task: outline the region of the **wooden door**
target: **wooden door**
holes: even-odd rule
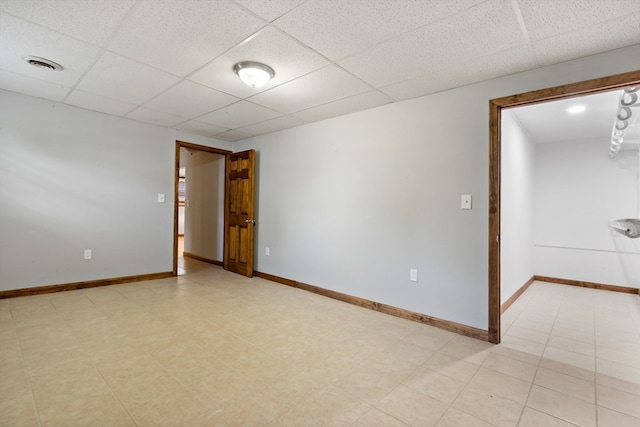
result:
[[[254,177],[255,149],[226,155],[225,207],[224,268],[249,277],[253,276],[253,263],[254,231],[255,222],[254,213]]]

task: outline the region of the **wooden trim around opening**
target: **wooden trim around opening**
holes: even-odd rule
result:
[[[508,299],[501,305],[501,314],[505,312],[527,289],[536,279],[535,276],[533,276],[522,286]]]
[[[194,259],[200,261],[220,266],[223,266],[223,262],[221,261],[216,260],[208,258],[202,257],[198,255],[193,254],[189,252],[183,251],[183,257],[186,257]]]
[[[284,278],[266,273],[255,271],[255,276],[268,280],[304,290],[351,304],[394,316],[414,321],[473,338],[485,341],[489,340],[487,331],[458,323],[437,318],[396,307],[376,302],[362,298],[334,291]]]
[[[633,294],[640,294],[640,288],[627,287],[623,286],[599,283],[552,277],[535,275],[533,280],[553,283],[574,286],[582,287],[601,290]]]
[[[499,343],[501,338],[500,327],[500,313],[501,309],[500,298],[500,245],[499,241],[501,218],[501,203],[500,199],[501,177],[501,113],[502,109],[598,93],[640,84],[640,70],[633,71],[534,91],[489,100],[489,222],[488,249],[489,255],[488,288],[488,340],[492,343]]]
[[[86,281],[63,284],[51,285],[19,289],[0,291],[0,299],[11,298],[51,293],[112,285],[134,282],[160,279],[174,276],[173,272],[163,272],[159,273],[155,273],[106,279],[102,279],[90,281]]]

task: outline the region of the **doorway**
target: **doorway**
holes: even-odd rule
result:
[[[501,273],[500,242],[501,218],[501,146],[502,110],[513,107],[522,106],[598,93],[640,84],[640,70],[612,76],[520,94],[507,97],[490,100],[489,105],[490,134],[489,179],[489,277],[488,338],[491,343],[499,343],[501,338],[501,327],[500,323],[501,305],[500,279]]]
[[[226,172],[225,159],[231,151],[180,141],[176,141],[175,164],[174,178],[175,182],[174,207],[174,237],[173,260],[173,275],[179,275],[179,246],[183,244],[184,256],[201,261],[222,265],[222,252],[223,242],[222,224],[224,216],[224,177]]]

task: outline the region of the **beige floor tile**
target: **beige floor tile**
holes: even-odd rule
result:
[[[465,383],[438,373],[430,369],[425,368],[421,368],[409,376],[402,384],[406,387],[424,394],[446,405],[450,405],[466,385]]]
[[[489,343],[464,336],[457,335],[442,348],[440,352],[456,357],[468,362],[480,365],[485,361],[494,345]]]
[[[573,377],[587,381],[593,382],[595,378],[595,371],[581,368],[565,363],[549,359],[542,358],[540,362],[539,368],[543,368],[568,375]]]
[[[561,419],[570,422],[587,427],[591,426],[596,427],[596,418],[595,405],[558,392],[535,385],[532,388],[529,398],[527,402],[527,406]]]
[[[547,346],[553,347],[592,357],[595,357],[595,344],[591,342],[589,343],[584,342],[573,339],[552,335],[549,339]]]
[[[443,414],[446,412],[447,406],[424,394],[414,391],[403,386],[400,386],[389,394],[375,406],[380,410],[398,419],[411,426],[435,426]]]
[[[527,354],[533,357],[540,357],[544,352],[545,348],[545,344],[540,343],[517,337],[506,335],[501,341],[500,346],[508,348],[518,352],[522,354]]]
[[[638,418],[640,418],[640,396],[622,391],[599,384],[596,387],[597,401],[598,405]]]
[[[621,413],[604,407],[598,406],[597,413],[598,427],[636,427],[640,426],[640,418],[633,417],[627,414]]]
[[[519,355],[514,352],[506,352],[499,350],[496,347],[489,355],[482,366],[485,368],[500,372],[525,381],[532,382],[537,370],[538,361],[536,357],[534,365],[517,359]],[[533,359],[526,358],[531,361]]]
[[[615,349],[610,347],[598,346],[597,349],[597,358],[637,368],[640,368],[640,352],[635,349],[627,351],[622,351],[621,346]]]
[[[589,356],[558,348],[555,347],[547,346],[544,351],[543,358],[552,360],[577,367],[586,370],[595,371],[596,365],[596,360],[594,356]]]
[[[353,427],[408,427],[408,425],[401,421],[375,408],[372,408],[361,417],[354,423],[350,426]]]
[[[524,408],[518,427],[576,427],[577,425],[537,410],[527,407]]]
[[[475,417],[460,410],[451,407],[447,411],[442,417],[437,424],[436,427],[467,427],[471,426],[476,427],[492,427],[492,424],[487,423],[478,418]]]
[[[502,397],[508,399],[525,404],[531,387],[531,383],[493,370],[481,367],[469,384],[469,387],[480,388]]]
[[[640,384],[640,368],[636,368],[631,366],[605,360],[601,359],[597,359],[597,373],[605,375],[615,378],[620,379],[638,384]]]
[[[516,321],[510,328],[506,331],[505,336],[514,337],[524,339],[542,344],[546,344],[549,339],[549,334],[537,331],[538,330],[528,329],[522,326]]]
[[[423,367],[430,369],[444,375],[455,379],[462,382],[467,383],[471,380],[479,368],[479,365],[462,360],[450,355],[439,352],[435,354],[423,364]]]
[[[469,387],[462,391],[451,406],[493,425],[500,427],[515,426],[517,423],[523,408],[523,404],[491,394],[491,392],[481,389]]]
[[[425,348],[429,350],[438,351],[454,338],[455,334],[445,331],[430,327],[423,327],[404,337],[403,340],[408,342]]]
[[[22,387],[16,387],[12,384],[10,389],[0,384],[0,425],[5,426],[27,427],[39,425],[39,420],[30,386]],[[6,382],[5,377],[0,382]]]
[[[595,404],[595,383],[592,381],[586,381],[564,374],[544,368],[539,368],[535,378],[534,383],[545,388],[569,395],[579,399],[587,401]]]
[[[628,393],[633,394],[640,396],[640,384],[621,379],[614,377],[609,376],[601,373],[596,373],[596,383]]]

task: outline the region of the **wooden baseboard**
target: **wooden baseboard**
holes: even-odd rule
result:
[[[576,280],[535,275],[534,280],[554,283],[575,286],[596,289],[617,292],[635,294],[640,294],[640,289],[638,288],[627,287],[623,286],[581,281]]]
[[[485,341],[488,341],[488,331],[422,314],[392,306],[334,291],[284,278],[266,273],[256,271],[255,275],[261,278],[265,279],[307,291],[355,305],[398,317],[414,321],[473,338]]]
[[[148,274],[122,277],[79,282],[26,288],[11,290],[0,291],[0,299],[11,298],[51,293],[67,291],[88,288],[104,286],[134,282],[160,279],[174,276],[173,272],[161,272]]]
[[[509,308],[526,289],[536,280],[535,276],[533,276],[522,286],[508,299],[501,305],[501,308],[500,313],[502,314]]]
[[[221,261],[211,259],[203,257],[184,251],[183,252],[183,257],[186,257],[194,259],[200,261],[221,266],[223,266],[223,262]]]

